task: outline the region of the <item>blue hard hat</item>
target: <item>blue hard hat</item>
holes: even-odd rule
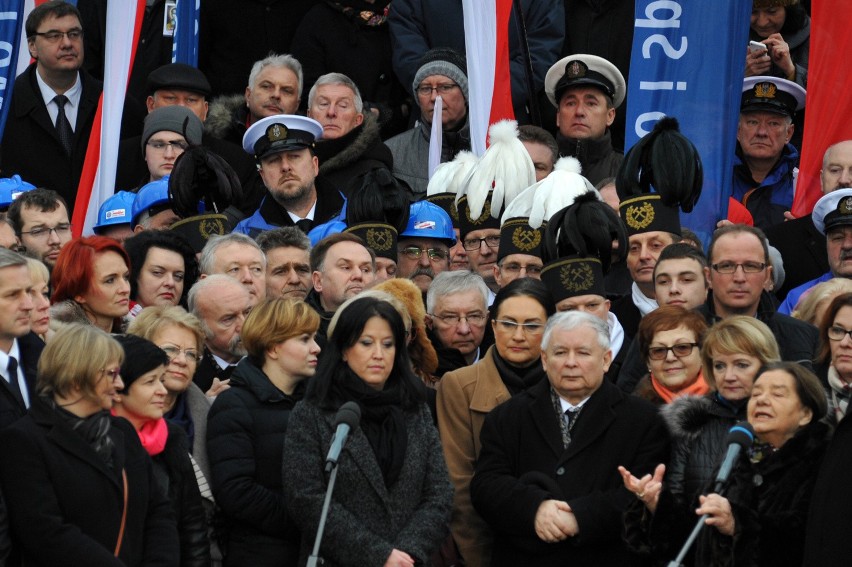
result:
[[[21,193],[35,189],[35,186],[27,182],[23,181],[19,175],[16,174],[9,178],[0,178],[0,210],[8,209],[11,204]]]
[[[132,209],[131,224],[135,225],[139,216],[152,208],[169,203],[169,193],[168,188],[169,176],[167,175],[159,180],[151,182],[143,186],[137,194]]]
[[[102,229],[112,226],[131,223],[131,214],[137,194],[129,191],[119,191],[104,202],[101,206],[98,213],[97,222],[93,227],[94,233],[99,234]]]
[[[401,240],[407,237],[414,238],[429,238],[443,240],[449,248],[455,245],[456,240],[451,219],[447,212],[439,206],[427,201],[419,201],[411,205],[409,220],[405,230],[400,234],[399,239]]]

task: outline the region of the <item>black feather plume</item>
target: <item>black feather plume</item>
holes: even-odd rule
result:
[[[205,211],[221,213],[229,206],[242,200],[243,195],[240,181],[236,173],[230,165],[218,155],[201,146],[195,146],[186,150],[176,161],[169,180],[169,200],[175,213],[183,218],[198,215],[198,201],[204,201]]]
[[[690,140],[680,133],[677,120],[672,117],[666,117],[657,122],[652,132],[644,137],[632,147],[625,157],[616,177],[616,186],[619,197],[623,200],[652,192],[660,194],[662,202],[669,206],[678,207],[684,212],[691,212],[699,198],[703,183],[703,170],[700,155]]]
[[[399,233],[403,232],[407,226],[409,218],[410,206],[409,191],[386,168],[377,168],[369,171],[354,180],[352,184],[357,186],[348,199],[346,225],[351,226],[367,222],[383,222],[395,227]]]
[[[611,263],[614,241],[618,242],[618,249],[622,255],[627,248],[627,237],[625,228],[617,213],[608,205],[599,199],[595,193],[589,192],[578,197],[572,205],[561,210],[551,217],[547,224],[542,250],[542,261],[547,262],[568,256],[577,255],[585,257],[596,257],[600,259],[604,273],[608,272]]]

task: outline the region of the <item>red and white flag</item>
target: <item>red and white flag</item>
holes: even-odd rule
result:
[[[93,124],[72,218],[75,236],[91,234],[101,204],[114,193],[114,189],[123,109],[130,72],[133,62],[146,4],[145,0],[124,0],[120,2],[109,2],[107,10],[104,73],[104,88]]]

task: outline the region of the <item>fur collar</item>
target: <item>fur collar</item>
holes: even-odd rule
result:
[[[210,103],[207,117],[204,126],[207,133],[217,138],[225,138],[235,127],[242,119],[244,125],[246,104],[244,95],[237,94],[219,96]]]
[[[660,408],[661,415],[673,437],[685,437],[689,439],[697,438],[704,427],[710,422],[720,417],[737,419],[739,417],[732,409],[715,400],[715,392],[704,396],[686,396],[676,399],[670,404],[665,405]]]
[[[366,110],[362,124],[340,139],[317,142],[316,151],[320,161],[319,174],[327,174],[346,167],[359,160],[377,144],[382,144],[378,122],[372,112]]]

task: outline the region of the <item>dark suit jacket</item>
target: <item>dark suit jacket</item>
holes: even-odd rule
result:
[[[72,144],[72,152],[70,157],[66,154],[43,100],[35,76],[37,66],[34,62],[16,80],[12,96],[11,107],[3,134],[1,160],[3,177],[19,174],[23,179],[37,186],[55,190],[67,201],[69,217],[72,213],[94,118],[102,88],[102,83],[81,70],[82,90]]]
[[[812,221],[812,216],[808,216],[781,223],[768,228],[765,232],[770,244],[779,250],[784,261],[785,269],[785,281],[782,287],[776,291],[776,296],[783,301],[789,291],[797,286],[816,278],[829,271],[825,236],[817,230]]]
[[[24,374],[31,402],[34,400],[38,360],[44,347],[44,342],[34,333],[30,333],[17,339],[21,355],[19,365]],[[0,378],[0,430],[4,429],[25,415],[27,410],[12,392],[11,387],[6,380]]]
[[[95,567],[120,566],[173,567],[179,563],[178,534],[168,500],[154,477],[151,461],[132,426],[124,419],[112,418],[109,435],[113,442],[113,468],[108,467],[85,439],[44,402],[37,398],[27,416],[0,433],[0,443],[7,458],[0,459],[0,478],[14,534],[21,545],[25,564],[33,566],[84,565]],[[113,556],[123,509],[122,468],[126,472],[128,487],[126,526],[119,559]]]
[[[545,566],[588,565],[621,567],[631,564],[632,559],[621,539],[623,510],[634,497],[625,489],[617,467],[622,464],[639,477],[651,472],[656,465],[669,459],[669,435],[655,407],[644,400],[624,394],[606,379],[585,404],[572,431],[572,441],[567,450],[563,448],[559,419],[551,400],[549,380],[544,381],[497,407],[486,416],[480,439],[482,448],[471,485],[471,495],[475,508],[495,532],[492,567],[527,565]],[[579,527],[579,535],[557,544],[544,543],[535,533],[534,522],[539,505],[546,499],[566,500],[575,514]]]

